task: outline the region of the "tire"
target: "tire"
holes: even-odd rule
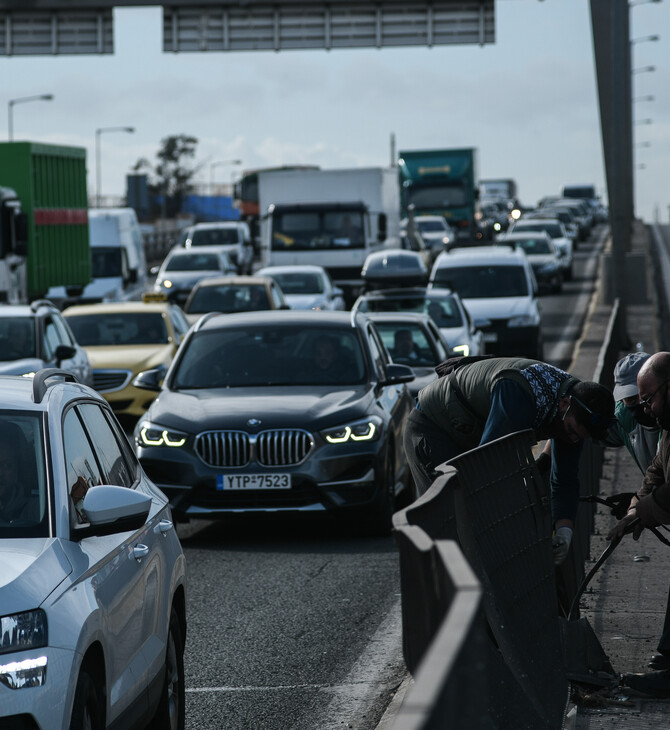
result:
[[[77,679],[71,719],[69,726],[70,730],[105,730],[105,702],[103,694],[93,677],[89,674],[86,668],[82,668]]]
[[[185,683],[183,657],[184,645],[180,623],[176,612],[173,607],[171,611],[166,653],[164,682],[158,707],[154,716],[146,730],[185,730]]]

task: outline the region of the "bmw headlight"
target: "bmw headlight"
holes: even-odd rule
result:
[[[381,434],[382,420],[377,416],[372,416],[368,418],[355,421],[336,427],[323,430],[321,434],[325,441],[330,444],[339,444],[357,442],[367,442],[377,440]]]
[[[149,422],[143,422],[139,429],[138,444],[143,447],[156,447],[160,446],[175,447],[181,447],[186,443],[188,436],[186,433],[172,429],[166,428],[158,424],[154,424]]]
[[[531,314],[527,314],[511,318],[508,322],[508,327],[528,327],[537,326],[539,323],[539,316]]]
[[[462,344],[456,346],[452,348],[453,352],[457,354],[457,355],[461,355],[465,357],[469,356],[470,349],[468,344]]]

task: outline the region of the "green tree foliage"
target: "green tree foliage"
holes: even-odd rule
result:
[[[167,136],[161,140],[160,147],[156,155],[157,162],[153,164],[145,158],[139,159],[133,168],[137,172],[145,171],[149,172],[149,191],[154,202],[158,196],[164,197],[163,213],[168,217],[173,217],[181,211],[183,197],[188,193],[193,176],[197,173],[199,168],[191,163],[195,156],[198,141],[195,137],[184,134]],[[160,205],[156,203],[155,207],[161,209]]]

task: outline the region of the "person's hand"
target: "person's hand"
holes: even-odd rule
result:
[[[559,565],[564,562],[567,556],[573,535],[573,530],[567,526],[562,526],[557,528],[552,539],[553,557],[555,565]]]
[[[638,540],[644,526],[642,524],[638,519],[636,507],[633,507],[610,531],[607,536],[607,540],[611,541],[616,539],[619,540],[628,532],[632,529],[633,539]]]

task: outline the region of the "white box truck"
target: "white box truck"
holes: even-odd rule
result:
[[[346,303],[351,304],[362,288],[361,269],[368,254],[385,246],[400,245],[400,209],[398,175],[396,168],[371,168],[294,170],[261,172],[258,176],[261,225],[261,266],[307,264],[320,265],[328,271],[336,285],[343,289]]]

